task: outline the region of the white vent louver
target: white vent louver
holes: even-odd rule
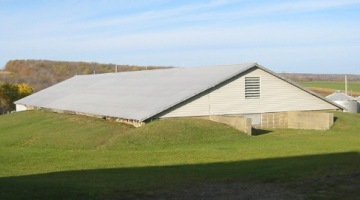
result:
[[[245,77],[245,98],[248,99],[259,99],[260,97],[260,77]]]

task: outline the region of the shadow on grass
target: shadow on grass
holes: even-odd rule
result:
[[[223,183],[232,183],[236,182],[280,185],[289,188],[296,188],[296,190],[310,195],[319,190],[319,185],[327,184],[320,181],[329,176],[338,177],[344,175],[354,175],[359,174],[360,160],[360,154],[356,152],[330,154],[266,159],[246,161],[166,166],[157,166],[126,168],[85,170],[56,172],[52,173],[0,178],[0,199],[136,199],[163,198],[161,191],[178,191],[178,193],[168,195],[167,198],[184,199],[188,197],[200,198],[205,196],[195,196],[205,193],[200,189],[195,191],[196,195],[192,194],[184,194],[181,189],[188,186],[207,184],[221,185]],[[338,188],[336,184],[341,184],[341,181],[335,181],[335,186],[332,182],[329,195],[333,196],[345,192],[350,195],[349,200],[359,194],[359,187],[349,190]],[[242,193],[241,188],[235,191]],[[325,189],[324,193],[329,192]]]
[[[252,131],[252,135],[254,136],[258,136],[266,134],[273,132],[269,130],[259,129],[257,129],[253,128]]]

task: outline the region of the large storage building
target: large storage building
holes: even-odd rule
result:
[[[313,111],[342,109],[342,107],[280,76],[256,63],[246,63],[248,64],[213,66],[209,67],[177,68],[141,71],[76,76],[15,102],[18,111],[30,109],[46,109],[55,111],[114,118],[139,124],[158,118],[189,117],[220,115],[240,115],[249,117],[253,119],[253,124],[261,123],[261,118],[264,113],[275,113],[289,111]]]

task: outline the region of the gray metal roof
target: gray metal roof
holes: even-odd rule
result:
[[[326,99],[328,99],[332,101],[345,101],[354,100],[356,99],[340,91],[338,91],[330,95],[326,96]]]
[[[144,121],[182,102],[222,83],[254,67],[260,68],[332,104],[333,102],[328,101],[321,97],[294,83],[255,63],[248,63],[244,64],[215,66],[209,67],[176,68],[131,72],[112,73],[91,75],[82,75],[74,77],[31,95],[15,102],[17,104],[53,109],[85,113],[95,115],[120,118],[140,121]]]
[[[253,63],[247,64],[207,67],[177,68],[142,71],[100,74],[90,75],[79,75],[62,82],[15,102],[17,104],[28,105],[45,108],[72,111],[104,116],[115,117],[134,120],[143,121],[173,106],[237,75],[257,65]]]

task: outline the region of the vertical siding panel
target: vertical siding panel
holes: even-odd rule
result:
[[[263,113],[271,112],[294,111],[321,110],[336,109],[336,107],[294,86],[289,83],[278,78],[260,69],[257,69],[217,89],[182,106],[177,108],[162,116],[163,117],[201,116],[231,114],[240,114]],[[245,99],[245,76],[259,76],[261,79],[261,86],[260,99]]]

